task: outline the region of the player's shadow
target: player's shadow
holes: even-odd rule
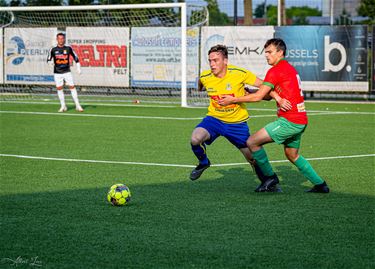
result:
[[[92,108],[92,109],[96,109],[98,107],[95,105],[81,105],[81,106],[84,110]],[[76,105],[67,105],[68,111],[74,111],[76,107],[74,106]]]
[[[246,168],[242,167],[236,167],[232,168],[226,168],[215,170],[220,173],[221,177],[216,180],[227,182],[229,184],[233,183],[235,185],[240,186],[247,185],[246,189],[254,190],[260,183],[260,181],[254,171],[249,167]],[[299,192],[304,190],[308,187],[304,186],[305,184],[306,180],[302,174],[291,164],[289,165],[274,166],[274,170],[277,174],[280,180],[280,184],[279,184],[283,191],[290,192]],[[204,181],[204,176],[202,176],[202,181]]]

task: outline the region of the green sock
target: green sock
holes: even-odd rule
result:
[[[263,173],[263,174],[267,176],[271,176],[275,174],[270,164],[266,153],[264,149],[262,147],[261,149],[252,153],[253,154],[253,158],[255,159],[257,164]]]
[[[323,183],[324,181],[315,171],[308,161],[302,156],[300,155],[296,161],[294,163],[301,173],[310,181],[315,185],[317,185]]]

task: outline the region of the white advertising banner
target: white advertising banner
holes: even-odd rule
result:
[[[89,86],[98,86],[129,87],[128,53],[129,43],[129,28],[123,27],[67,27],[66,32],[67,44],[71,46],[78,56],[81,64],[82,74],[78,75],[74,66],[71,73],[74,73],[74,80],[76,85]]]
[[[131,85],[138,87],[181,87],[181,32],[180,28],[174,27],[133,27],[131,35],[132,42],[131,63]],[[190,88],[196,87],[199,74],[199,28],[192,28],[187,30],[187,86]]]
[[[230,26],[228,27],[202,27],[201,58],[201,71],[209,69],[208,58],[208,52],[211,47],[218,44],[222,44],[228,47],[228,55],[229,64],[238,66],[239,67],[247,69],[263,79],[269,67],[266,61],[263,48],[265,43],[268,39],[273,38],[274,32],[274,26],[238,26],[234,27]]]
[[[50,48],[54,45],[57,31],[56,28],[5,28],[4,47],[5,83],[26,84],[53,84],[53,68],[47,64],[47,58]]]
[[[0,82],[2,85],[3,81],[3,77],[4,73],[3,72],[4,56],[2,52],[3,52],[3,28],[0,28],[0,38],[1,36],[0,41]]]

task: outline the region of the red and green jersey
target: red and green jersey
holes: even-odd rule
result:
[[[294,67],[288,63],[285,59],[282,59],[268,71],[264,80],[263,84],[269,86],[279,94],[279,96],[288,100],[289,100],[292,105],[292,109],[288,111],[282,111],[277,103],[278,111],[277,113],[278,117],[283,117],[289,121],[296,124],[307,124],[308,121],[305,109],[304,100],[303,94],[300,85],[300,79],[298,74]]]

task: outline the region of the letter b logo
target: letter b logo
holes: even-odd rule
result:
[[[331,71],[334,72],[338,72],[343,69],[347,61],[347,56],[346,51],[344,47],[341,43],[335,42],[330,43],[330,36],[326,35],[325,37],[324,35],[324,67],[323,72],[327,72]],[[334,49],[338,50],[341,56],[341,59],[337,64],[333,65],[330,59],[330,54]],[[347,66],[347,71],[349,72],[351,68],[350,66]]]

